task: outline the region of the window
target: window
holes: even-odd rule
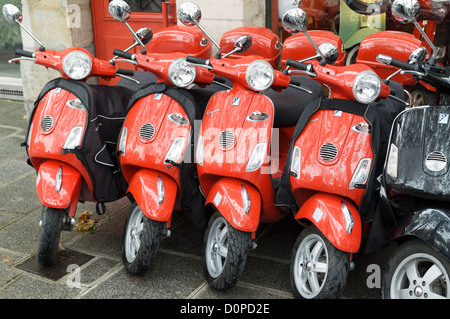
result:
[[[15,57],[15,49],[22,49],[21,28],[17,25],[12,25],[5,22],[1,22],[0,25],[0,77],[12,77],[19,78],[21,77],[20,70],[20,63],[15,63],[9,64],[7,61]],[[15,5],[19,8],[21,8],[21,0],[0,0],[0,7],[7,3],[11,3]],[[3,19],[3,15],[0,18]]]

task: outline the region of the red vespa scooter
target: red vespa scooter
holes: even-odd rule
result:
[[[142,275],[147,272],[156,256],[162,238],[169,235],[174,210],[181,210],[188,215],[196,226],[205,227],[207,222],[204,210],[204,200],[200,192],[193,155],[193,149],[196,121],[200,121],[207,102],[212,93],[223,88],[219,86],[215,87],[185,89],[194,81],[203,86],[211,84],[216,77],[206,70],[187,66],[185,59],[187,53],[203,59],[211,55],[211,43],[203,38],[202,31],[182,26],[171,26],[156,33],[148,46],[148,53],[131,54],[114,49],[114,54],[124,59],[146,72],[150,72],[157,78],[157,82],[143,87],[136,92],[130,100],[125,121],[121,133],[118,145],[119,160],[125,179],[128,184],[127,194],[133,202],[124,229],[122,252],[122,257],[126,270],[133,275]],[[110,12],[116,20],[121,20],[128,15],[129,6],[123,1],[116,0],[110,3]]]
[[[132,71],[119,69],[107,61],[99,60],[85,49],[76,47],[60,51],[47,50],[28,30],[24,28],[39,44],[40,48],[33,52],[17,50],[17,54],[23,56],[9,61],[29,60],[46,67],[52,68],[60,72],[62,76],[47,83],[41,92],[30,115],[27,132],[27,139],[23,144],[26,148],[30,164],[38,171],[35,185],[39,198],[44,205],[41,219],[37,257],[39,264],[50,265],[55,263],[61,230],[71,230],[75,222],[75,217],[78,201],[91,201],[97,203],[97,213],[104,213],[105,208],[104,203],[114,201],[124,196],[123,181],[117,161],[112,156],[125,115],[125,108],[133,91],[124,87],[118,86],[113,87],[87,84],[84,82],[90,77],[101,77],[107,80],[117,76],[133,75]],[[22,15],[19,9],[13,5],[7,3],[2,9],[7,22],[21,25]]]
[[[290,271],[292,289],[296,297],[307,298],[338,298],[344,289],[348,271],[351,266],[350,255],[359,251],[363,230],[363,224],[376,217],[377,179],[382,167],[390,125],[395,116],[405,107],[403,89],[398,83],[392,82],[391,87],[382,82],[376,74],[366,65],[355,64],[346,66],[323,65],[317,61],[307,64],[287,59],[286,64],[291,67],[290,72],[295,72],[293,68],[300,70],[329,88],[329,97],[314,101],[306,107],[299,120],[294,131],[285,167],[276,196],[276,204],[288,207],[294,212],[295,218],[307,228],[300,233],[293,249]],[[290,32],[306,31],[308,17],[302,9],[292,9],[287,11],[282,20],[284,28]]]
[[[204,115],[197,144],[196,159],[201,189],[206,198],[206,204],[211,210],[212,214],[204,237],[203,252],[203,267],[206,278],[212,288],[219,291],[224,291],[233,287],[242,275],[249,249],[253,247],[252,242],[260,222],[270,223],[278,221],[286,216],[274,203],[274,194],[271,177],[279,172],[279,167],[283,167],[285,158],[278,158],[279,154],[271,146],[272,132],[274,127],[280,128],[280,144],[290,137],[292,126],[301,111],[291,107],[298,105],[298,100],[291,99],[280,105],[261,93],[272,87],[278,90],[286,89],[294,81],[279,71],[274,70],[272,66],[258,54],[238,57],[228,57],[231,52],[207,60],[188,56],[186,60],[196,66],[202,66],[219,76],[227,78],[233,85],[232,89],[214,94],[209,102]],[[183,23],[189,25],[198,25],[199,8],[193,3],[185,3],[179,8],[178,17]],[[316,98],[323,92],[320,85],[315,81],[303,96],[298,91],[294,97],[306,101]],[[251,47],[251,42],[260,43],[259,35],[248,32],[253,36],[244,35],[238,41],[241,52]],[[279,153],[283,152],[281,144]],[[268,159],[270,155],[270,166]]]

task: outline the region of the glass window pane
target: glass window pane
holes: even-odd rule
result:
[[[131,1],[127,1],[131,8],[132,12],[151,12],[158,13],[162,12],[162,7],[161,9],[162,4],[162,0],[129,0]]]

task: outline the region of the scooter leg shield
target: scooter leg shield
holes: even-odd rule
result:
[[[254,186],[247,182],[241,180],[230,178],[221,178],[211,189],[206,200],[206,204],[210,204],[214,205],[227,221],[236,229],[247,232],[252,232],[256,231],[259,223],[261,210],[261,197],[259,192]]]
[[[77,202],[82,184],[82,176],[75,168],[65,163],[57,161],[49,160],[40,165],[36,179],[36,187],[38,195],[43,205],[53,208],[64,209]]]
[[[304,203],[295,216],[295,219],[307,219],[317,226],[318,228],[337,249],[351,253],[357,253],[360,247],[362,230],[360,216],[357,207],[349,201],[340,196],[329,194],[320,193],[312,196]]]
[[[143,212],[147,217],[153,220],[165,222],[169,220],[172,215],[177,194],[177,184],[172,178],[160,172],[147,169],[142,169],[134,174],[129,184],[128,191],[132,195]]]

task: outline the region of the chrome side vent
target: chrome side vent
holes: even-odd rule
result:
[[[447,160],[446,156],[442,153],[437,151],[433,151],[427,155],[425,162],[426,167],[431,171],[436,172],[440,171],[445,168],[447,164]]]
[[[53,123],[53,118],[50,116],[48,115],[44,117],[41,123],[41,130],[44,132],[46,132],[50,130],[53,126],[54,122]]]
[[[226,131],[222,131],[219,136],[219,144],[223,147],[225,148],[231,146],[234,142],[235,138],[234,133],[228,130],[224,130]]]
[[[154,126],[150,123],[147,123],[141,126],[139,134],[142,140],[148,140],[152,138],[155,132],[155,130]]]
[[[328,161],[326,162],[332,161],[337,158],[338,151],[335,145],[331,143],[326,143],[322,145],[319,150],[319,157],[324,161]]]

